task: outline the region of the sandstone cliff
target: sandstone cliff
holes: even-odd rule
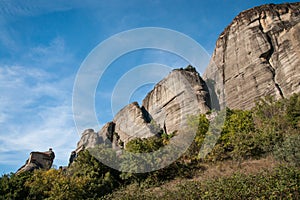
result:
[[[220,36],[216,43],[216,47],[212,56],[211,62],[204,75],[204,78],[217,96],[221,105],[225,105],[231,108],[248,109],[252,107],[255,101],[264,96],[269,95],[273,95],[278,99],[288,97],[292,94],[300,92],[300,8],[300,3],[290,3],[292,4],[269,5],[265,5],[247,10],[239,14]],[[224,95],[221,93],[224,88]]]
[[[158,126],[162,127],[164,131],[169,134],[170,133],[176,132],[184,128],[182,125],[188,115],[193,115],[201,113],[206,113],[210,108],[210,100],[208,90],[206,85],[195,69],[188,65],[188,68],[184,70],[175,70],[171,73],[164,79],[158,83],[150,93],[146,97],[143,101],[143,106],[148,112],[153,119],[154,119]]]
[[[272,4],[253,8],[240,13],[224,31],[216,42],[216,46],[210,63],[203,76],[204,81],[191,65],[183,70],[174,70],[165,78],[157,84],[154,88],[145,98],[141,106],[136,103],[132,103],[123,108],[115,117],[112,122],[107,123],[97,134],[93,129],[85,131],[77,146],[77,152],[84,146],[91,147],[103,143],[110,144],[115,148],[121,148],[131,139],[137,137],[143,138],[153,136],[160,132],[170,133],[179,132],[185,129],[184,124],[188,115],[193,115],[209,111],[211,107],[215,108],[227,106],[231,108],[248,109],[254,106],[256,100],[267,95],[274,95],[277,99],[289,97],[292,93],[300,93],[300,3],[274,5]],[[207,85],[210,89],[209,95]],[[209,102],[211,96],[213,101]]]
[[[206,84],[193,67],[189,66],[186,69],[174,70],[165,78],[156,85],[152,91],[148,93],[141,106],[136,102],[129,104],[117,113],[112,122],[108,123],[97,133],[89,129],[85,131],[77,145],[77,152],[81,150],[83,146],[87,148],[103,143],[111,144],[113,148],[121,148],[130,140],[134,138],[145,138],[157,135],[159,133],[164,132],[168,134],[178,132],[185,129],[184,125],[189,115],[193,115],[201,113],[205,113],[210,110],[210,98]]]

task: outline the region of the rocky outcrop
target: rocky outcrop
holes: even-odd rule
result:
[[[23,166],[17,170],[16,174],[22,173],[23,172],[30,171],[30,172],[36,169],[43,169],[47,170],[50,169],[53,163],[55,156],[54,151],[53,153],[52,149],[49,149],[49,151],[43,152],[31,152],[29,158]]]
[[[115,128],[115,132],[119,135],[121,140],[126,143],[131,139],[134,138],[145,138],[153,136],[157,134],[157,132],[152,127],[150,122],[151,122],[150,116],[148,115],[146,110],[142,109],[138,104],[139,103],[135,102],[128,105],[118,112],[114,118]]]
[[[292,94],[300,92],[300,9],[300,3],[277,5],[273,4],[260,6],[240,13],[218,38],[211,61],[204,74],[204,81],[192,66],[182,69],[173,70],[169,75],[157,84],[154,88],[145,98],[141,106],[134,102],[123,108],[115,117],[112,122],[107,123],[97,134],[93,129],[84,132],[78,144],[78,151],[84,146],[91,147],[102,143],[109,144],[116,148],[121,148],[131,139],[136,137],[143,138],[150,137],[163,132],[169,134],[179,132],[185,129],[186,121],[188,116],[207,112],[212,108],[216,109],[227,107],[238,109],[248,109],[254,106],[256,100],[267,95],[273,95],[277,99],[288,97]]]
[[[143,101],[143,106],[154,120],[157,126],[161,127],[165,133],[169,134],[177,132],[185,128],[183,125],[189,115],[195,115],[201,113],[205,113],[210,110],[210,100],[208,91],[207,87],[205,83],[193,67],[189,66],[184,70],[174,70],[164,79],[158,83],[150,93],[146,97]]]
[[[224,31],[217,40],[215,49],[210,63],[204,75],[205,79],[215,95],[218,96],[220,105],[224,107],[225,105],[231,108],[248,109],[254,106],[256,100],[267,95],[271,95],[278,99],[288,97],[292,94],[300,92],[300,3],[293,3],[279,5],[271,4],[253,8],[240,13]],[[223,90],[225,95],[221,94]]]
[[[77,153],[83,149],[86,148],[94,147],[97,144],[103,143],[104,141],[103,137],[99,137],[99,135],[92,129],[86,129],[82,134],[80,141],[77,143],[77,147],[76,151]]]
[[[185,129],[184,125],[189,115],[193,115],[201,113],[205,113],[210,110],[210,99],[207,86],[198,73],[192,66],[188,66],[186,69],[174,70],[165,78],[157,84],[154,88],[146,97],[143,101],[142,107],[136,101],[126,106],[116,114],[112,122],[108,123],[97,133],[90,129],[83,132],[81,140],[77,143],[77,152],[81,150],[83,147],[88,148],[103,143],[112,145],[113,149],[121,148],[130,140],[134,138],[147,138],[164,132],[168,134],[179,132]]]

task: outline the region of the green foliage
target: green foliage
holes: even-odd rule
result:
[[[230,159],[241,160],[253,157],[257,158],[263,155],[273,152],[275,147],[280,147],[285,137],[299,133],[300,105],[300,95],[295,94],[289,99],[285,99],[276,101],[271,97],[267,97],[263,99],[251,110],[246,111],[238,110],[233,110],[227,109],[226,114],[226,119],[223,127],[221,136],[213,150],[207,158],[207,160],[219,160]],[[288,148],[289,144],[285,144],[286,146],[281,148]]]
[[[156,161],[164,166],[171,158],[163,155],[171,155],[175,150],[171,148],[161,148],[166,150],[160,152],[156,151],[171,141],[174,134],[167,134],[152,120],[151,125],[161,135],[145,139],[138,138],[128,142],[125,148],[129,153],[124,153],[117,158],[116,152],[102,146],[80,152],[77,158],[67,170],[59,170],[51,169],[47,171],[39,170],[29,173],[3,175],[0,179],[0,199],[95,199],[100,198],[105,194],[107,198],[126,199],[197,199],[201,198],[214,199],[270,199],[274,198],[299,199],[300,171],[300,94],[296,94],[287,99],[276,101],[270,97],[263,99],[251,110],[245,111],[227,109],[225,123],[223,123],[225,112],[210,122],[205,115],[191,116],[189,122],[191,129],[197,130],[195,138],[188,150],[180,159],[168,166],[153,172],[139,174],[129,173],[133,171],[145,171],[152,168]],[[160,186],[166,181],[177,177],[186,178],[192,178],[195,171],[203,170],[202,165],[202,160],[198,159],[202,150],[209,150],[209,144],[219,138],[214,148],[206,158],[206,161],[211,161],[231,159],[240,161],[251,158],[259,158],[267,154],[273,155],[278,160],[290,164],[289,167],[278,168],[273,172],[263,172],[256,175],[243,175],[239,174],[229,177],[205,181],[185,182],[176,187],[161,193],[159,197],[152,193],[146,193],[144,189],[153,186]],[[127,195],[107,195],[120,185],[125,186],[134,183],[139,185],[139,190]],[[121,173],[108,167],[99,161],[104,159],[109,162],[128,172]],[[115,138],[119,139],[118,133],[114,133]],[[220,138],[216,133],[221,132]],[[146,153],[152,152],[155,156]],[[121,163],[114,163],[121,160]]]
[[[207,199],[278,199],[276,198],[285,199],[289,198],[291,199],[295,199],[299,198],[300,169],[294,168],[279,168],[272,172],[262,173],[255,175],[248,175],[236,174],[230,177],[211,180],[204,182],[192,182],[185,184],[179,186],[178,190],[171,191],[163,196],[162,199],[172,199],[173,196],[179,199],[185,198],[186,199],[193,199],[201,197]]]
[[[29,193],[29,189],[26,185],[25,187],[25,182],[30,178],[31,174],[26,172],[19,175],[11,174],[7,175],[3,175],[0,179],[0,199],[26,199]]]
[[[127,143],[125,148],[127,152],[128,151],[134,153],[147,153],[152,152],[157,150],[161,147],[163,146],[163,141],[161,137],[159,137],[153,136],[153,137],[141,139],[142,138],[136,138],[132,140]]]
[[[226,119],[224,124],[222,128],[222,132],[218,142],[208,158],[210,160],[222,160],[231,158],[237,160],[247,159],[247,158],[260,155],[262,151],[260,146],[260,142],[258,138],[260,136],[256,133],[256,129],[251,111],[233,110],[227,109],[226,114]]]
[[[160,148],[164,145],[164,141],[168,141],[168,136],[158,137],[160,136],[156,136],[152,137],[143,139],[139,138],[134,139],[128,142],[125,147],[126,151],[130,152],[132,152],[127,154],[127,153],[122,155],[121,157],[122,161],[121,166],[120,166],[123,172],[120,177],[127,182],[138,182],[139,184],[145,180],[149,175],[151,173],[135,174],[130,172],[133,171],[148,171],[148,167],[149,169],[156,163],[152,162],[152,158],[153,156],[149,154],[139,154],[142,153],[148,153],[157,151]],[[134,153],[138,154],[138,156],[134,154],[130,153]],[[146,167],[145,163],[148,163]]]
[[[295,129],[300,129],[300,94],[293,94],[286,102],[286,117],[291,126]]]
[[[300,134],[292,134],[294,135],[290,135],[286,136],[282,144],[277,144],[277,146],[275,148],[274,155],[277,160],[284,161],[292,165],[300,167]]]
[[[261,172],[255,175],[235,174],[229,177],[218,178],[204,181],[187,181],[189,180],[182,181],[165,188],[159,192],[156,190],[142,190],[139,188],[135,188],[134,190],[124,193],[124,191],[117,192],[106,196],[102,199],[132,199],[130,200],[139,199],[188,199],[299,199],[300,195],[300,168],[280,167],[272,171]]]
[[[26,181],[25,186],[31,189],[27,198],[30,199],[66,199],[64,200],[71,199],[83,199],[86,194],[84,188],[88,181],[89,180],[76,177],[71,177],[67,176],[60,170],[51,169],[47,171],[40,170],[36,170],[30,178],[30,179]]]
[[[51,169],[47,171],[43,170],[36,170],[31,173],[22,173],[18,175],[5,175],[0,178],[0,199],[47,199],[51,200],[58,199],[64,200],[73,199],[85,199],[92,198],[90,199],[98,198],[112,191],[116,187],[118,186],[118,181],[119,173],[109,168],[100,162],[94,157],[90,155],[89,151],[85,150],[85,151],[80,152],[78,157],[66,171],[62,170]]]
[[[75,162],[71,166],[68,172],[73,178],[78,177],[86,182],[83,188],[85,198],[94,198],[99,197],[107,193],[112,191],[112,189],[118,185],[118,178],[119,174],[117,171],[110,168],[102,163],[97,159],[91,155],[89,151],[85,150],[85,151],[80,152]],[[113,159],[114,154],[110,154]],[[105,153],[111,153],[110,151]]]
[[[285,99],[278,101],[274,101],[273,97],[268,97],[260,101],[253,110],[253,113],[255,121],[256,127],[261,135],[263,145],[266,152],[272,152],[275,146],[282,143],[285,137],[285,136],[299,133],[300,129],[299,125],[300,121],[300,94],[293,94],[289,99]]]
[[[201,114],[197,116],[189,116],[188,121],[189,126],[193,129],[191,130],[197,130],[196,133],[194,140],[190,146],[188,150],[184,155],[184,157],[189,159],[194,160],[198,159],[198,155],[202,145],[206,136],[206,134],[209,128],[209,121],[204,114]]]

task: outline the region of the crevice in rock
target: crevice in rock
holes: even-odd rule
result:
[[[225,70],[226,64],[225,66],[226,61],[226,57],[227,47],[229,32],[230,28],[228,28],[228,32],[224,32],[223,45],[223,50],[221,71],[222,79],[222,84],[223,92],[220,94],[218,94],[219,99],[219,105],[220,108],[224,108],[226,104],[226,96],[225,92],[226,92],[225,80],[226,80]],[[216,92],[218,93],[218,91]]]
[[[166,107],[169,103],[170,103],[177,97],[183,94],[185,92],[183,91],[181,92],[180,93],[176,95],[163,105],[162,108]]]
[[[141,109],[143,117],[146,123],[150,123],[152,119],[151,115],[150,114],[143,105],[141,108]]]
[[[224,34],[223,43],[223,51],[222,64],[223,62],[222,69],[222,73],[223,85],[225,85],[225,71],[226,55],[227,44],[228,38],[228,34]]]
[[[108,128],[107,127],[107,131],[106,135],[108,139],[112,142],[113,142],[113,134],[115,131],[115,123],[114,122],[110,122]]]
[[[163,129],[164,133],[168,134],[167,131],[166,124],[164,120],[164,122]]]
[[[206,81],[207,91],[209,91],[210,101],[209,99],[210,105],[210,109],[220,110],[220,100],[218,96],[222,94],[219,93],[222,91],[219,91],[218,95],[217,92],[218,92],[215,87],[216,83],[215,81],[211,79],[207,79]]]
[[[275,50],[273,40],[272,42],[272,37],[269,32],[265,32],[263,27],[261,23],[261,17],[259,20],[259,28],[262,33],[263,34],[265,35],[268,43],[270,47],[270,49],[262,54],[261,54],[259,58],[261,58],[265,59],[268,65],[268,68],[272,74],[272,79],[274,83],[276,89],[279,93],[281,97],[281,98],[285,98],[284,97],[282,90],[280,86],[276,81],[276,71],[271,62],[270,61],[271,58]]]

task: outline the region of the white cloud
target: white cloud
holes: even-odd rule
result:
[[[59,3],[54,1],[46,1],[38,0],[33,3],[31,0],[17,0],[13,1],[7,0],[2,0],[0,3],[0,14],[7,17],[20,16],[33,16],[47,13],[51,12],[68,10],[72,8],[73,7],[71,3],[67,1],[59,1]]]
[[[6,154],[11,151],[29,151],[36,150],[41,151],[46,150],[51,146],[57,150],[58,159],[67,162],[66,152],[69,152],[76,147],[76,142],[79,138],[76,131],[73,123],[71,101],[71,91],[72,81],[68,78],[57,81],[51,79],[52,75],[40,69],[17,66],[6,66],[0,68],[0,91],[1,95],[0,114],[0,120],[1,124],[0,131],[0,141],[1,145],[0,152],[0,162],[7,163],[3,158],[7,157]],[[9,159],[14,159],[11,155]],[[20,162],[24,162],[22,159]]]
[[[0,165],[15,165],[19,167],[24,163],[27,157],[20,158],[20,151],[24,155],[29,155],[30,151],[45,151],[52,146],[56,154],[55,164],[59,165],[63,165],[67,164],[70,151],[76,148],[76,143],[79,139],[73,120],[72,109],[72,91],[74,79],[74,74],[67,74],[59,70],[70,65],[74,62],[72,54],[66,50],[63,38],[57,37],[47,46],[39,46],[31,49],[26,55],[28,59],[36,61],[29,65],[26,59],[18,65],[0,64],[0,161]],[[16,163],[11,161],[16,159]]]
[[[72,54],[68,52],[67,48],[66,50],[64,39],[60,37],[57,37],[52,40],[48,46],[38,46],[30,49],[29,53],[24,57],[34,62],[40,64],[45,68],[46,67],[53,67],[59,64],[63,64],[67,61],[71,61],[75,59],[74,58]]]

